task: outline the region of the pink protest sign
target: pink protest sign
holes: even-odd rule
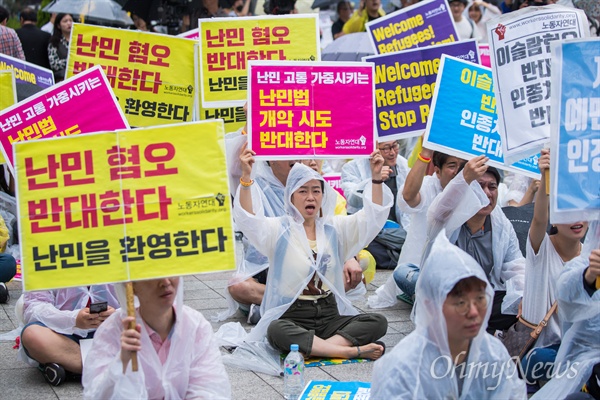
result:
[[[334,189],[341,195],[344,196],[344,194],[343,190],[341,186],[341,174],[337,173],[329,173],[324,175],[323,176],[324,180]]]
[[[478,44],[478,46],[480,57],[480,63],[481,65],[489,68],[491,67],[490,56],[490,49],[489,44],[485,43],[487,44]]]
[[[199,37],[199,28],[194,29],[189,31],[187,31],[178,35],[176,36],[190,39],[198,39]]]
[[[276,159],[297,158],[352,158],[358,156],[368,156],[374,149],[374,93],[373,64],[353,63],[254,61],[249,63],[249,91],[250,95],[248,119],[250,149],[254,150],[258,158]]]
[[[0,112],[0,139],[1,149],[9,166],[13,171],[13,157],[12,144],[18,142],[101,131],[108,131],[130,128],[122,112],[106,78],[100,66],[96,66],[39,93]]]

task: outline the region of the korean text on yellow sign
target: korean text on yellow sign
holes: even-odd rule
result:
[[[232,227],[223,141],[223,121],[209,121],[166,126],[19,143],[15,146],[20,222],[22,260],[25,290],[39,290],[234,269]]]
[[[171,36],[87,25],[74,24],[72,31],[67,68],[67,77],[77,74],[95,65],[101,65],[131,126],[144,127],[192,121],[194,98],[194,41]]]
[[[247,95],[247,68],[249,60],[274,60],[319,61],[320,57],[318,18],[317,14],[309,15],[290,15],[274,17],[270,16],[237,18],[219,18],[199,20],[201,46],[199,52],[200,64],[201,105],[206,108],[230,107],[232,103],[241,107],[245,102]]]

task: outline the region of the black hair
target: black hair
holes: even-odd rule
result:
[[[345,4],[351,5],[349,4],[351,4],[349,0],[341,0],[337,3],[337,7],[336,10],[339,15],[340,12],[340,8]]]
[[[25,21],[37,22],[37,13],[33,8],[27,7],[20,12],[20,18],[22,18],[24,22]]]
[[[558,233],[558,229],[556,225],[551,225],[551,228],[549,232],[549,235],[556,235]]]
[[[452,289],[448,294],[448,296],[454,296],[459,297],[464,294],[473,291],[478,290],[485,290],[487,283],[480,279],[475,276],[469,276],[471,277],[464,278],[457,282]]]
[[[433,152],[432,159],[433,165],[441,170],[443,166],[446,162],[449,156],[447,154],[436,151]]]
[[[58,13],[55,18],[55,20],[53,26],[53,32],[49,42],[51,45],[58,48],[60,41],[62,37],[62,33],[60,25],[61,21],[64,17],[68,15],[71,16],[70,14],[62,13]]]
[[[10,16],[10,15],[7,9],[1,6],[0,7],[0,23],[9,18]]]
[[[272,15],[282,15],[291,14],[295,7],[296,0],[265,0],[263,7],[265,14]]]

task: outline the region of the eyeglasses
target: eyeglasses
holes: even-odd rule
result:
[[[470,311],[471,302],[464,299],[460,299],[460,300],[452,304],[459,315],[465,315]],[[486,296],[482,294],[483,295],[479,295],[472,301],[478,309],[483,309],[487,308],[488,300]]]
[[[395,143],[395,144],[388,146],[381,147],[378,149],[382,152],[389,152],[398,150],[399,147],[398,143]]]

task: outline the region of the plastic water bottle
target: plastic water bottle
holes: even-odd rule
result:
[[[288,400],[294,400],[298,399],[304,388],[304,357],[298,352],[299,346],[293,343],[290,347],[290,352],[284,360],[284,397]]]

